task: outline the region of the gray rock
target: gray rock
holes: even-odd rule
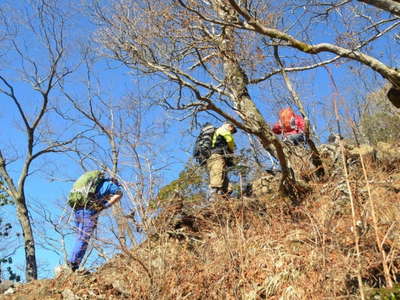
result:
[[[65,264],[64,265],[60,265],[54,268],[54,273],[56,277],[60,276],[62,274],[68,274],[72,273],[72,271],[70,267]]]
[[[77,300],[79,299],[78,296],[77,296],[69,289],[65,289],[62,293],[62,295],[63,299],[70,300]]]
[[[7,289],[4,293],[4,295],[8,295],[16,293],[15,292],[14,288],[11,287]]]
[[[1,294],[7,291],[9,288],[14,287],[14,282],[9,280],[5,280],[0,283],[0,292]]]
[[[121,294],[125,296],[129,296],[129,287],[126,283],[121,280],[117,280],[112,283],[113,288],[120,292]]]

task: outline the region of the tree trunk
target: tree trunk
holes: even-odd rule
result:
[[[37,268],[34,238],[25,198],[24,187],[25,182],[29,167],[31,160],[30,158],[26,160],[26,162],[20,177],[19,185],[19,189],[17,190],[16,186],[6,170],[6,163],[0,150],[0,174],[8,185],[6,190],[9,196],[14,200],[18,219],[22,228],[23,235],[25,247],[26,271],[25,270],[27,282],[37,279]]]
[[[22,228],[24,243],[26,263],[25,274],[27,282],[37,279],[37,267],[35,249],[35,245],[33,233],[31,223],[29,218],[28,211],[26,204],[25,196],[22,194],[15,198],[15,203],[17,212],[17,216],[19,221]]]
[[[312,135],[310,121],[306,113],[302,102],[299,96],[293,86],[289,77],[285,71],[285,68],[279,56],[278,50],[278,46],[274,46],[274,55],[276,60],[278,64],[281,68],[281,72],[286,86],[290,93],[292,98],[292,100],[297,107],[300,111],[305,121],[305,132],[304,132],[307,144],[308,144],[312,152],[312,156],[311,159],[314,165],[317,169],[316,173],[318,177],[324,177],[325,173],[321,158],[318,150],[316,146],[310,136]]]
[[[280,163],[282,171],[282,187],[286,186],[289,182],[290,185],[295,184],[295,178],[284,153],[283,146],[272,132],[254,103],[249,96],[247,88],[248,80],[247,76],[237,60],[237,56],[234,49],[234,27],[225,26],[220,37],[219,44],[220,51],[223,59],[223,67],[225,74],[225,82],[232,95],[231,99],[235,108],[249,130],[259,138],[263,147],[278,159]],[[231,6],[224,1],[220,0],[213,1],[214,8],[220,17],[228,23],[234,22],[237,17],[237,13],[233,10]]]

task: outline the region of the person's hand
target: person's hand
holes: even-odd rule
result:
[[[118,192],[117,194],[111,196],[111,195],[104,199],[104,201],[102,203],[104,208],[108,208],[112,206],[115,203],[120,200],[122,196],[122,192]]]
[[[111,207],[111,206],[108,200],[103,200],[102,203],[102,207],[105,209]]]
[[[234,158],[235,157],[229,156],[227,157],[226,158],[226,163],[227,167],[233,167],[235,165]]]

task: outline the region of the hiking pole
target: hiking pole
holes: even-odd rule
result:
[[[342,137],[341,130],[340,122],[338,118],[336,118],[337,129],[338,131],[339,138],[340,138]],[[336,100],[334,103],[335,107],[336,107]],[[335,109],[336,111],[336,108]]]

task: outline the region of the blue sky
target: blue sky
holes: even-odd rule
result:
[[[160,90],[159,86],[149,90],[154,85],[158,83],[155,77],[143,77],[119,64],[103,58],[94,57],[92,78],[92,89],[89,94],[86,83],[87,71],[84,64],[79,65],[74,73],[64,82],[67,92],[86,105],[86,101],[91,95],[97,102],[96,93],[100,94],[106,103],[113,103],[116,108],[142,100],[142,122],[140,128],[144,133],[143,140],[136,149],[142,157],[141,161],[145,167],[146,158],[152,158],[154,164],[152,169],[160,186],[176,178],[189,158],[194,138],[190,131],[190,119],[181,120],[182,114],[172,113],[154,105],[148,105],[150,96],[157,96]],[[60,237],[45,224],[41,224],[42,217],[36,207],[41,206],[45,208],[52,219],[61,224],[64,229],[68,230],[68,225],[63,219],[65,206],[64,202],[74,179],[80,176],[82,170],[78,164],[74,155],[49,154],[35,162],[32,167],[33,173],[28,179],[26,187],[28,203],[33,209],[32,213],[37,241],[37,254],[41,278],[53,277],[53,268],[64,260],[62,253],[47,249],[46,238],[41,238],[41,233],[45,232],[49,240],[53,238],[55,246]],[[336,131],[331,101],[333,87],[325,69],[320,69],[291,75],[301,96],[305,101],[312,120],[322,141],[325,141],[331,130]],[[21,121],[11,100],[0,93],[0,148],[5,154],[14,156],[18,153],[22,156],[26,143],[21,127]],[[21,59],[14,51],[5,51],[13,48],[9,43],[3,42],[3,50],[0,54],[0,74],[10,80],[15,86],[24,108],[30,113],[34,113],[40,98],[21,77]],[[83,14],[75,11],[68,21],[66,30],[67,66],[76,66],[79,61],[81,49],[88,45],[94,27]],[[68,103],[60,90],[56,89],[52,95],[60,111],[71,114],[73,121],[64,119],[55,113],[45,122],[54,131],[61,132],[63,137],[70,135],[75,130],[88,127],[89,123],[76,113]],[[342,96],[348,99],[358,96],[358,88],[363,80],[369,80],[371,89],[382,82],[380,77],[364,69],[363,78],[357,78],[348,70],[348,65],[337,64],[329,66],[339,87],[343,87]],[[276,114],[281,106],[277,105],[274,96],[274,85],[282,85],[282,79],[278,76],[273,81],[272,85],[267,84],[250,87],[250,94],[257,103],[266,120],[271,124],[276,121]],[[26,46],[27,55],[36,60],[45,70],[47,56],[29,28],[21,26],[16,42]],[[134,183],[138,181],[139,173],[133,167],[131,154],[125,145],[122,152],[121,163],[121,176],[126,180]],[[104,137],[98,134],[94,139],[98,144],[93,150],[96,155],[105,159],[109,149]],[[384,38],[377,43],[374,52],[381,53],[384,60],[394,59],[386,52],[391,50],[383,46],[391,41]],[[124,108],[120,114],[124,121],[128,135],[136,120],[131,115],[127,115]],[[22,246],[15,256],[15,266],[20,269],[19,273],[23,276],[24,254]],[[21,160],[17,159],[8,169],[15,180],[20,172]],[[7,0],[2,6],[16,14],[22,4]],[[3,215],[9,215],[10,220],[15,220],[15,208],[10,206],[2,208]],[[247,146],[246,136],[240,132],[237,136],[239,148]],[[281,54],[285,62],[289,64],[292,51],[282,50]],[[125,196],[123,202],[126,212],[134,208]],[[71,234],[66,237],[66,246],[68,253],[72,246]],[[324,41],[331,38],[322,31],[317,41]],[[280,94],[280,88],[275,97],[281,99],[288,96]],[[199,121],[208,121],[208,115],[203,115]],[[104,215],[101,222],[107,223],[109,219]],[[72,4],[65,0],[65,9]],[[340,106],[343,111],[347,111],[346,106]],[[106,123],[106,114],[101,117]],[[212,120],[213,124],[218,125],[218,121]],[[97,260],[96,254],[90,257]],[[392,64],[396,64],[397,55]],[[87,144],[83,149],[90,149]],[[144,174],[149,175],[148,169]],[[353,86],[347,83],[352,82]]]

